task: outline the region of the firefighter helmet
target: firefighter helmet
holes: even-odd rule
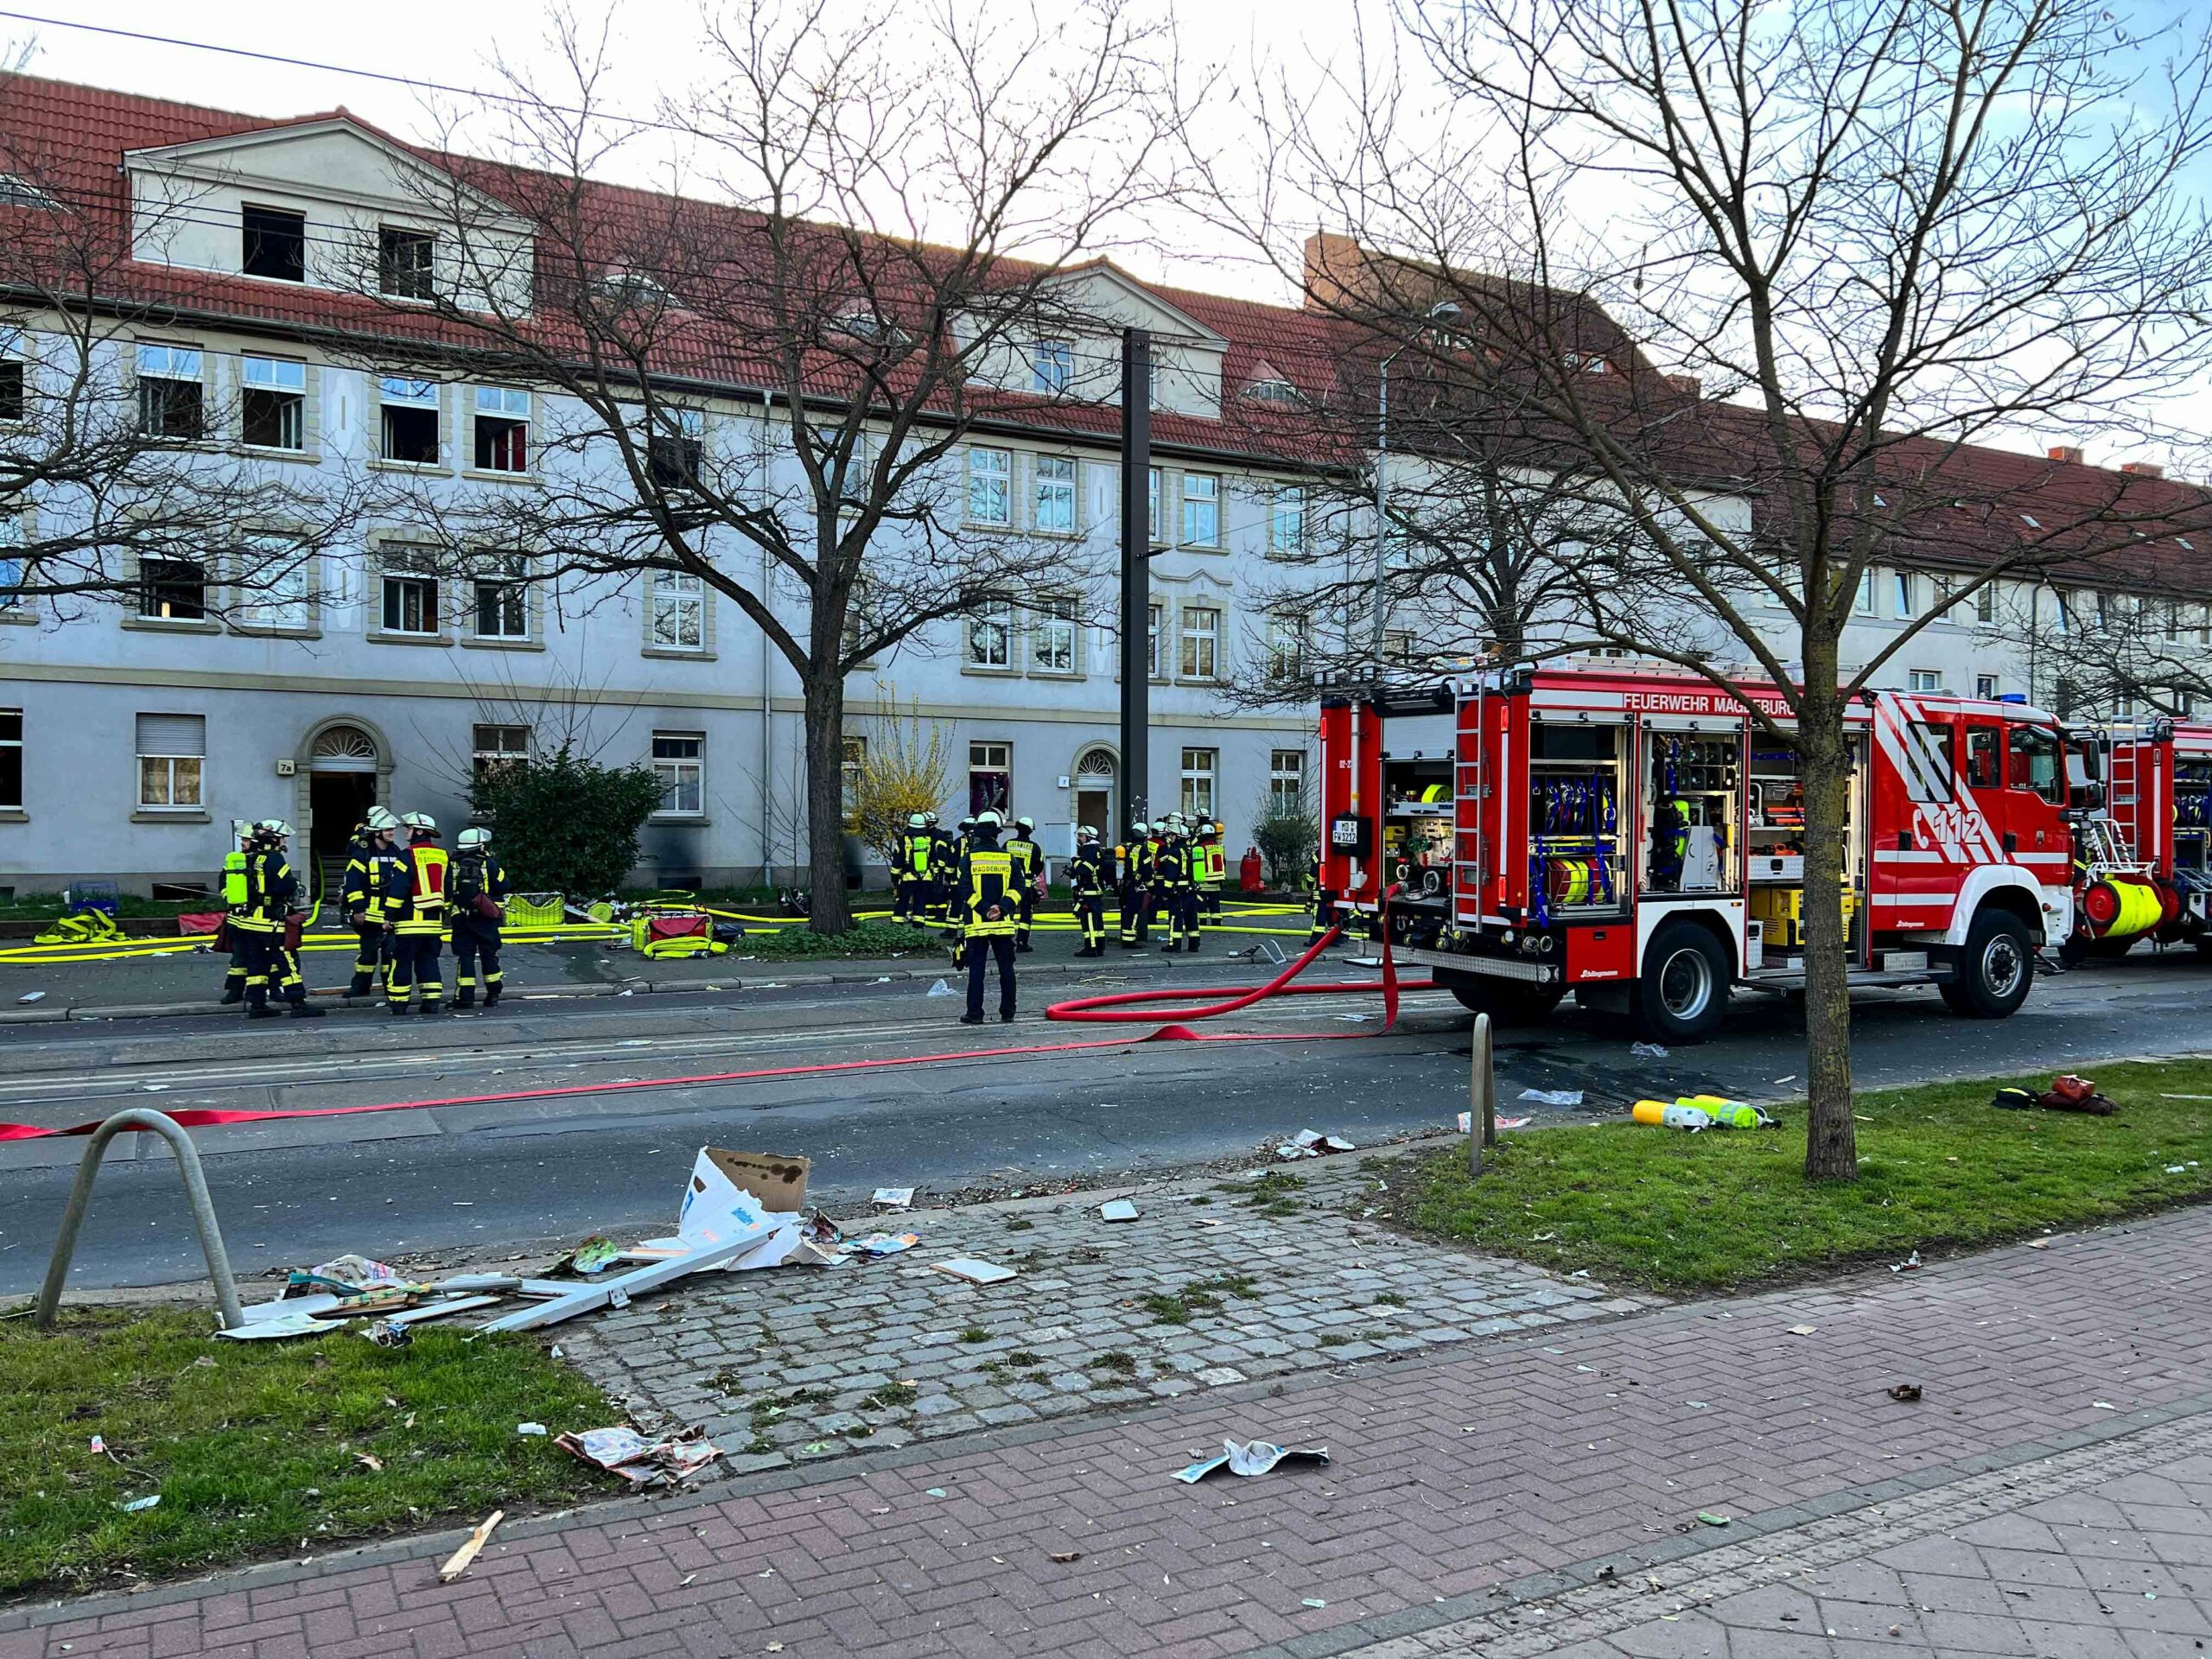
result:
[[[930,815],[917,811],[909,814],[906,826],[911,830],[921,830],[927,827]]]
[[[399,820],[386,807],[374,806],[370,809],[365,817],[366,828],[372,832],[391,832],[397,830],[401,826]]]
[[[401,816],[400,823],[410,830],[421,834],[436,835],[438,831],[435,821],[430,815],[418,811],[412,811]]]
[[[282,819],[271,818],[259,823],[256,827],[260,834],[277,839],[289,838],[293,833],[292,827]]]
[[[1096,842],[1099,838],[1099,830],[1091,825],[1084,825],[1078,831],[1078,840],[1086,842]]]
[[[1000,814],[995,810],[987,810],[972,821],[975,829],[995,831],[1002,826]]]
[[[489,846],[492,837],[490,830],[480,826],[473,826],[462,830],[457,837],[457,847],[465,850],[480,850]]]
[[[1025,816],[1014,819],[1015,827],[1025,835],[1033,832],[1035,826],[1034,820],[1031,817]]]

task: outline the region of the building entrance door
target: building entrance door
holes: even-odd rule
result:
[[[1116,760],[1107,750],[1093,749],[1078,757],[1073,778],[1075,800],[1073,817],[1077,833],[1085,826],[1096,830],[1103,843],[1109,848],[1117,842],[1114,815],[1116,775]]]

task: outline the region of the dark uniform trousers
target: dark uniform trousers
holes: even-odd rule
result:
[[[478,967],[480,957],[486,1007],[495,1006],[504,987],[499,959],[502,939],[499,924],[480,915],[456,915],[451,930],[458,990],[457,1006],[474,1007],[478,982]]]

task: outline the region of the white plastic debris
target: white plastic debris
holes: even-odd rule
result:
[[[1126,1199],[1116,1199],[1100,1205],[1101,1218],[1109,1223],[1133,1222],[1139,1219],[1139,1211],[1134,1203]]]
[[[526,1421],[518,1424],[516,1432],[518,1436],[545,1437],[550,1433],[545,1425],[534,1421]]]
[[[956,994],[946,980],[940,978],[932,984],[925,994],[928,997],[950,996]]]
[[[1523,1090],[1517,1098],[1521,1101],[1561,1108],[1579,1107],[1583,1103],[1584,1095],[1582,1090],[1542,1090],[1531,1088]]]
[[[1648,1042],[1639,1042],[1631,1046],[1631,1055],[1637,1058],[1665,1058],[1669,1057],[1669,1051],[1664,1046]]]
[[[19,1004],[25,1005],[33,1004],[43,1000],[47,994],[43,991],[33,991],[19,995],[16,1000]]]
[[[911,1207],[915,1190],[911,1187],[880,1187],[874,1190],[872,1202],[876,1205],[894,1209],[906,1209]]]
[[[1243,1443],[1224,1440],[1221,1456],[1196,1461],[1174,1473],[1174,1479],[1193,1484],[1225,1466],[1235,1475],[1249,1478],[1267,1474],[1285,1459],[1325,1464],[1331,1460],[1326,1446],[1291,1448],[1258,1440]]]

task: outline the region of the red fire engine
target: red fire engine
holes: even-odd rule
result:
[[[2212,950],[2212,725],[2160,721],[2102,725],[2069,734],[2069,772],[2077,812],[2075,857],[2076,925],[2065,947],[2069,957],[2121,956],[2146,937],[2162,944],[2194,943],[2202,953]]]
[[[1325,698],[1320,715],[1325,889],[1367,918],[1370,937],[1379,937],[1385,891],[1393,951],[1423,964],[1465,1005],[1503,1020],[1541,1019],[1572,988],[1585,1005],[1629,1014],[1656,1041],[1694,1041],[1717,1027],[1732,987],[1802,989],[1804,978],[1804,795],[1796,757],[1765,734],[1736,699],[1700,677],[1609,663],[1496,672],[1426,690]],[[2028,995],[2039,949],[2064,941],[2074,928],[2066,747],[2056,719],[2017,703],[1877,691],[1853,703],[1847,718],[1853,761],[1844,875],[1852,982],[1868,986],[1934,982],[1955,1013],[1989,1019],[2011,1015]]]

